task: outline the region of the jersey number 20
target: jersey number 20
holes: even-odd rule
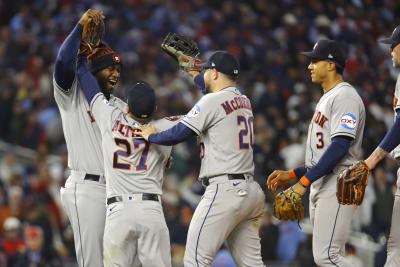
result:
[[[253,133],[254,116],[249,116],[247,120],[246,117],[242,116],[237,116],[237,124],[238,126],[243,125],[243,127],[239,132],[239,149],[249,149],[250,146],[254,150]],[[249,141],[244,140],[249,134]]]
[[[114,137],[115,144],[123,149],[119,150],[118,150],[114,152],[113,159],[113,167],[117,169],[130,170],[131,168],[131,164],[129,163],[122,163],[118,161],[119,156],[127,158],[131,156],[132,154],[131,144],[129,143],[127,139],[115,138]],[[144,148],[141,153],[139,162],[136,166],[136,171],[142,171],[147,170],[147,158],[150,147],[150,143],[149,143],[142,139],[134,139],[133,143],[133,147],[134,149],[138,149],[141,145],[144,145]]]

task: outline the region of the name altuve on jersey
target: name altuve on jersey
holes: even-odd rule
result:
[[[244,97],[234,97],[233,99],[229,101],[229,100],[222,103],[221,104],[222,107],[226,113],[227,116],[235,110],[243,108],[247,109],[251,111],[252,111],[251,103],[250,102],[248,98]]]
[[[120,123],[120,120],[116,120],[112,128],[113,133],[114,132],[117,131],[122,135],[125,137],[137,137],[139,136],[135,133],[142,131],[138,128],[133,128],[132,126],[125,124]]]

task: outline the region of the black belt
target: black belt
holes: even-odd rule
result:
[[[97,183],[100,179],[100,175],[92,174],[85,174],[84,180],[96,181]]]
[[[244,174],[227,174],[228,178],[228,180],[244,180],[246,179]],[[208,186],[209,184],[209,180],[214,179],[212,178],[206,178],[202,180],[202,182],[204,186]]]
[[[157,194],[146,193],[143,193],[142,196],[142,200],[146,200],[157,201],[158,203],[159,199]],[[109,205],[114,203],[123,201],[123,200],[122,196],[115,196],[107,199],[107,205]]]

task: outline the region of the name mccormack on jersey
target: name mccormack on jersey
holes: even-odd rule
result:
[[[245,109],[252,110],[251,104],[248,98],[240,96],[241,97],[235,97],[231,100],[226,101],[220,104],[226,113],[227,116],[235,110],[244,108]]]

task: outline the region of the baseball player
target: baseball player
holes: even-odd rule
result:
[[[310,218],[313,229],[313,252],[314,260],[318,266],[335,266],[346,267],[353,266],[344,258],[345,244],[348,237],[352,218],[355,211],[355,205],[349,206],[339,205],[336,196],[336,177],[340,171],[356,162],[360,153],[365,121],[365,110],[362,100],[354,88],[348,83],[343,81],[342,76],[347,56],[337,41],[329,40],[319,40],[311,52],[303,52],[302,54],[310,58],[311,62],[308,67],[311,73],[312,82],[321,84],[324,93],[318,103],[313,117],[309,126],[305,160],[305,165],[289,171],[276,170],[268,177],[267,186],[274,191],[278,185],[283,185],[296,178],[301,179],[291,188],[302,196],[311,184],[310,201]]]
[[[197,267],[210,266],[217,252],[225,240],[237,266],[250,266],[255,267],[264,266],[261,258],[260,247],[260,239],[258,233],[258,220],[263,215],[264,201],[264,195],[259,185],[253,179],[254,168],[253,157],[253,124],[254,120],[250,100],[236,88],[236,82],[239,72],[239,64],[235,56],[225,51],[216,51],[203,66],[204,70],[201,74],[200,78],[207,92],[183,119],[175,126],[165,131],[158,133],[154,126],[143,127],[140,134],[151,143],[166,145],[172,145],[183,141],[193,136],[199,136],[200,156],[202,161],[199,179],[206,188],[205,192],[193,215],[188,232],[184,262],[185,267]]]
[[[399,162],[400,156],[400,134],[398,134],[400,131],[400,102],[398,101],[400,98],[400,76],[398,76],[395,89],[393,107],[395,114],[395,122],[382,141],[369,157],[364,161],[370,169],[374,169],[378,162],[385,158],[390,151],[392,156]],[[400,172],[400,167],[397,173],[398,178],[397,181],[397,189],[395,195],[395,200],[393,210],[390,234],[389,236],[387,250],[387,258],[385,267],[389,267],[400,266],[400,230],[399,226],[400,222],[400,178],[399,180]],[[400,25],[394,29],[391,37],[381,40],[382,43],[391,45],[390,49],[394,67],[399,68],[400,66]]]
[[[61,201],[74,231],[75,249],[79,267],[96,267],[103,266],[103,237],[106,214],[106,197],[103,160],[103,156],[101,148],[101,133],[90,111],[89,106],[79,86],[75,71],[75,63],[80,44],[83,25],[90,19],[100,19],[104,18],[101,11],[89,10],[81,17],[78,23],[63,43],[56,59],[54,77],[54,95],[61,114],[63,129],[68,151],[68,163],[71,173],[66,182],[65,188],[61,188]],[[95,75],[105,95],[112,104],[126,111],[126,104],[112,95],[113,89],[119,78],[120,66],[120,60],[118,55],[108,47],[97,48],[90,56],[90,62],[92,71]]]
[[[160,199],[164,170],[167,165],[172,148],[149,143],[136,137],[137,125],[149,123],[156,108],[154,91],[146,82],[139,82],[130,88],[128,95],[128,114],[122,111],[109,102],[99,88],[88,66],[86,57],[79,56],[77,67],[78,79],[102,134],[102,144],[107,190],[107,215],[104,236],[104,266],[132,266],[136,257],[144,267],[158,267],[171,266],[171,258],[169,232],[164,218]],[[166,118],[152,122],[161,131],[169,128],[178,123]]]

